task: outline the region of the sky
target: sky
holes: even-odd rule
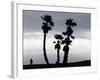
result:
[[[60,34],[65,31],[65,30],[67,26],[65,24],[66,19],[72,18],[77,24],[77,26],[73,27],[74,33],[72,34],[76,37],[75,38],[73,41],[71,46],[70,47],[69,55],[68,60],[68,62],[75,62],[85,60],[89,60],[91,57],[91,51],[90,47],[91,39],[91,14],[89,13],[83,13],[67,12],[62,12],[46,11],[41,11],[27,10],[23,10],[23,48],[23,63],[24,65],[29,64],[29,61],[31,57],[33,60],[33,64],[45,64],[45,62],[43,54],[43,32],[41,28],[43,20],[39,17],[47,14],[52,16],[54,24],[54,27],[52,27],[52,30],[48,32],[47,37],[46,47],[47,53],[48,58],[50,63],[56,63],[57,57],[57,52],[54,48],[55,44],[54,45],[53,41],[56,41],[54,37],[54,35],[58,33]],[[63,58],[64,52],[62,50],[63,46],[62,45],[60,52],[60,62],[64,61],[63,60]]]

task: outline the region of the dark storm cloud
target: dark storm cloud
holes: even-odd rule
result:
[[[34,32],[41,31],[42,21],[41,17],[39,16],[42,16],[46,14],[47,14],[51,15],[55,24],[53,30],[51,30],[55,32],[59,32],[63,33],[61,32],[65,31],[66,26],[65,23],[66,19],[72,18],[77,24],[76,28],[75,26],[74,29],[74,33],[76,37],[86,38],[90,38],[90,33],[89,35],[90,31],[90,25],[91,27],[90,23],[91,25],[90,21],[90,17],[91,17],[90,13],[82,13],[68,12],[53,12],[49,11],[51,12],[47,11],[38,11],[28,10],[24,10],[23,13],[23,24],[24,32],[31,33],[29,32]]]

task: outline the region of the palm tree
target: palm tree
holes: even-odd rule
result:
[[[55,25],[54,24],[52,20],[52,17],[49,15],[43,15],[45,16],[41,16],[41,17],[43,21],[43,23],[41,24],[43,24],[41,28],[43,30],[44,36],[43,43],[43,47],[44,57],[46,64],[50,64],[49,63],[46,52],[46,35],[48,32],[49,31],[53,29],[51,28]]]
[[[59,64],[60,62],[60,55],[61,43],[62,38],[63,39],[62,35],[58,34],[57,34],[53,37],[56,37],[54,38],[58,40],[55,42],[56,41],[52,42],[57,44],[55,44],[55,49],[57,49],[57,62],[55,63]]]
[[[64,44],[63,50],[64,52],[63,64],[66,64],[68,61],[68,55],[69,49],[69,45],[71,45],[72,40],[70,40],[76,38],[71,34],[73,34],[73,30],[72,27],[77,26],[76,22],[72,21],[74,20],[70,18],[68,19],[67,19],[65,23],[67,26],[66,31],[62,33],[65,37],[63,41],[62,40],[62,44]]]

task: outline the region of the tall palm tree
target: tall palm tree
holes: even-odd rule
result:
[[[71,45],[72,40],[70,40],[76,38],[71,34],[73,34],[73,30],[72,27],[77,26],[76,22],[72,21],[74,20],[70,18],[68,19],[67,19],[65,23],[67,26],[66,31],[62,33],[65,37],[63,41],[62,40],[62,44],[64,44],[63,50],[64,52],[63,64],[66,64],[68,61],[68,55],[69,49],[69,45]]]
[[[57,44],[55,44],[55,49],[57,49],[57,62],[55,63],[59,64],[60,62],[60,55],[61,43],[62,38],[63,39],[62,35],[58,34],[57,34],[54,36],[57,41],[55,42],[56,41],[52,42]]]
[[[46,64],[50,64],[49,63],[46,52],[46,35],[48,32],[48,31],[52,30],[53,25],[54,27],[54,22],[52,21],[52,17],[49,15],[43,15],[45,16],[41,16],[41,17],[43,21],[43,23],[41,24],[43,24],[41,28],[43,30],[44,36],[43,43],[43,47],[44,57]]]

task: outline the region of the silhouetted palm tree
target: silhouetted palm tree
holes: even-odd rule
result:
[[[62,35],[58,34],[56,34],[55,37],[56,40],[57,38],[57,42],[54,41],[53,43],[57,43],[55,45],[55,49],[57,49],[57,62],[55,63],[59,64],[60,62],[60,54],[61,42],[62,38],[63,39]]]
[[[62,44],[64,44],[63,50],[64,52],[63,64],[66,64],[68,60],[68,55],[69,49],[69,45],[71,45],[72,40],[70,40],[75,38],[73,35],[72,37],[73,31],[72,27],[77,26],[76,22],[72,21],[74,20],[70,18],[68,19],[67,19],[65,23],[67,26],[66,31],[62,33],[65,37],[63,41],[62,40]]]
[[[46,35],[48,32],[48,31],[52,30],[52,26],[54,26],[54,24],[52,20],[52,17],[49,15],[43,15],[45,16],[41,16],[41,17],[43,21],[43,23],[41,24],[43,24],[41,28],[42,28],[44,35],[43,46],[44,58],[47,64],[49,64],[49,63],[46,52]]]

